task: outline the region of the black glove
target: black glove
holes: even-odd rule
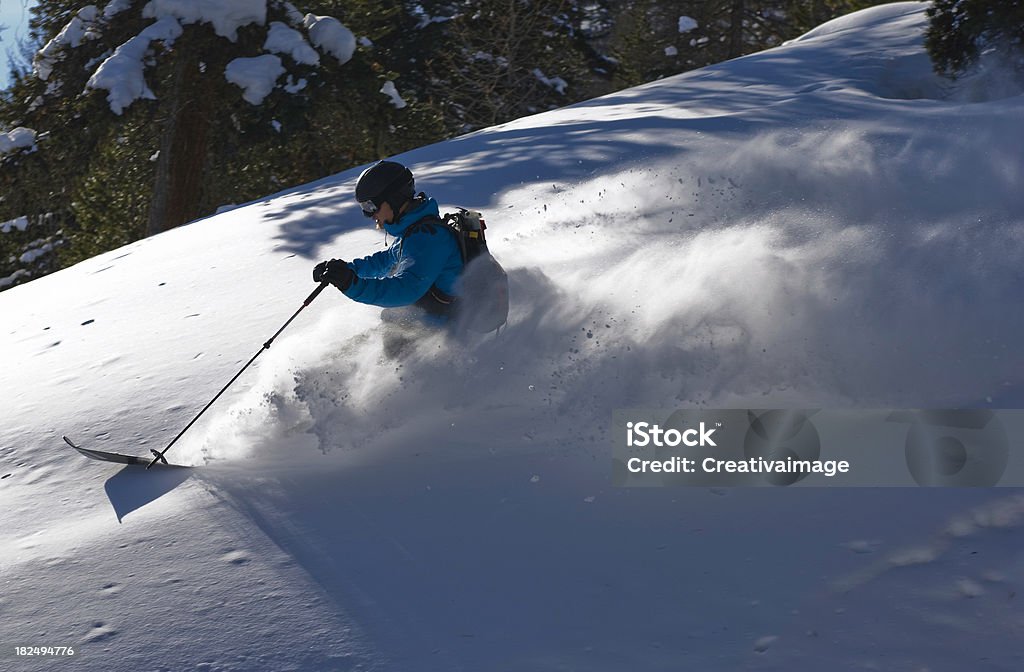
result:
[[[313,280],[317,283],[328,282],[342,291],[347,290],[355,280],[356,276],[344,260],[337,259],[333,259],[329,261],[324,261],[316,265],[313,270]]]

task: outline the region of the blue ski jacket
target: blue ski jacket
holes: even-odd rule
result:
[[[348,262],[357,277],[343,294],[358,302],[386,307],[396,307],[414,304],[434,285],[444,293],[454,296],[458,295],[457,281],[463,269],[461,254],[454,233],[440,221],[438,203],[433,199],[428,197],[391,224],[384,224],[385,231],[395,237],[395,242],[385,250]]]

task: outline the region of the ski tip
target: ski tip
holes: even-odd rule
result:
[[[161,455],[151,463],[149,458],[80,447],[66,436],[62,436],[63,440],[71,447],[86,457],[100,461],[132,465],[152,466],[154,462],[158,467],[185,468],[189,467],[186,465],[180,465],[168,463]]]

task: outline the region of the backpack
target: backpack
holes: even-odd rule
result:
[[[460,278],[459,321],[472,331],[487,332],[498,330],[506,323],[509,309],[509,286],[506,272],[489,251],[485,235],[486,225],[481,213],[459,207],[457,212],[445,214],[442,221],[455,235],[464,264],[464,269]]]

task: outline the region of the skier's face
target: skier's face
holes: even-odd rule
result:
[[[385,223],[392,223],[394,213],[390,205],[385,202],[372,214],[377,229],[381,229]]]

